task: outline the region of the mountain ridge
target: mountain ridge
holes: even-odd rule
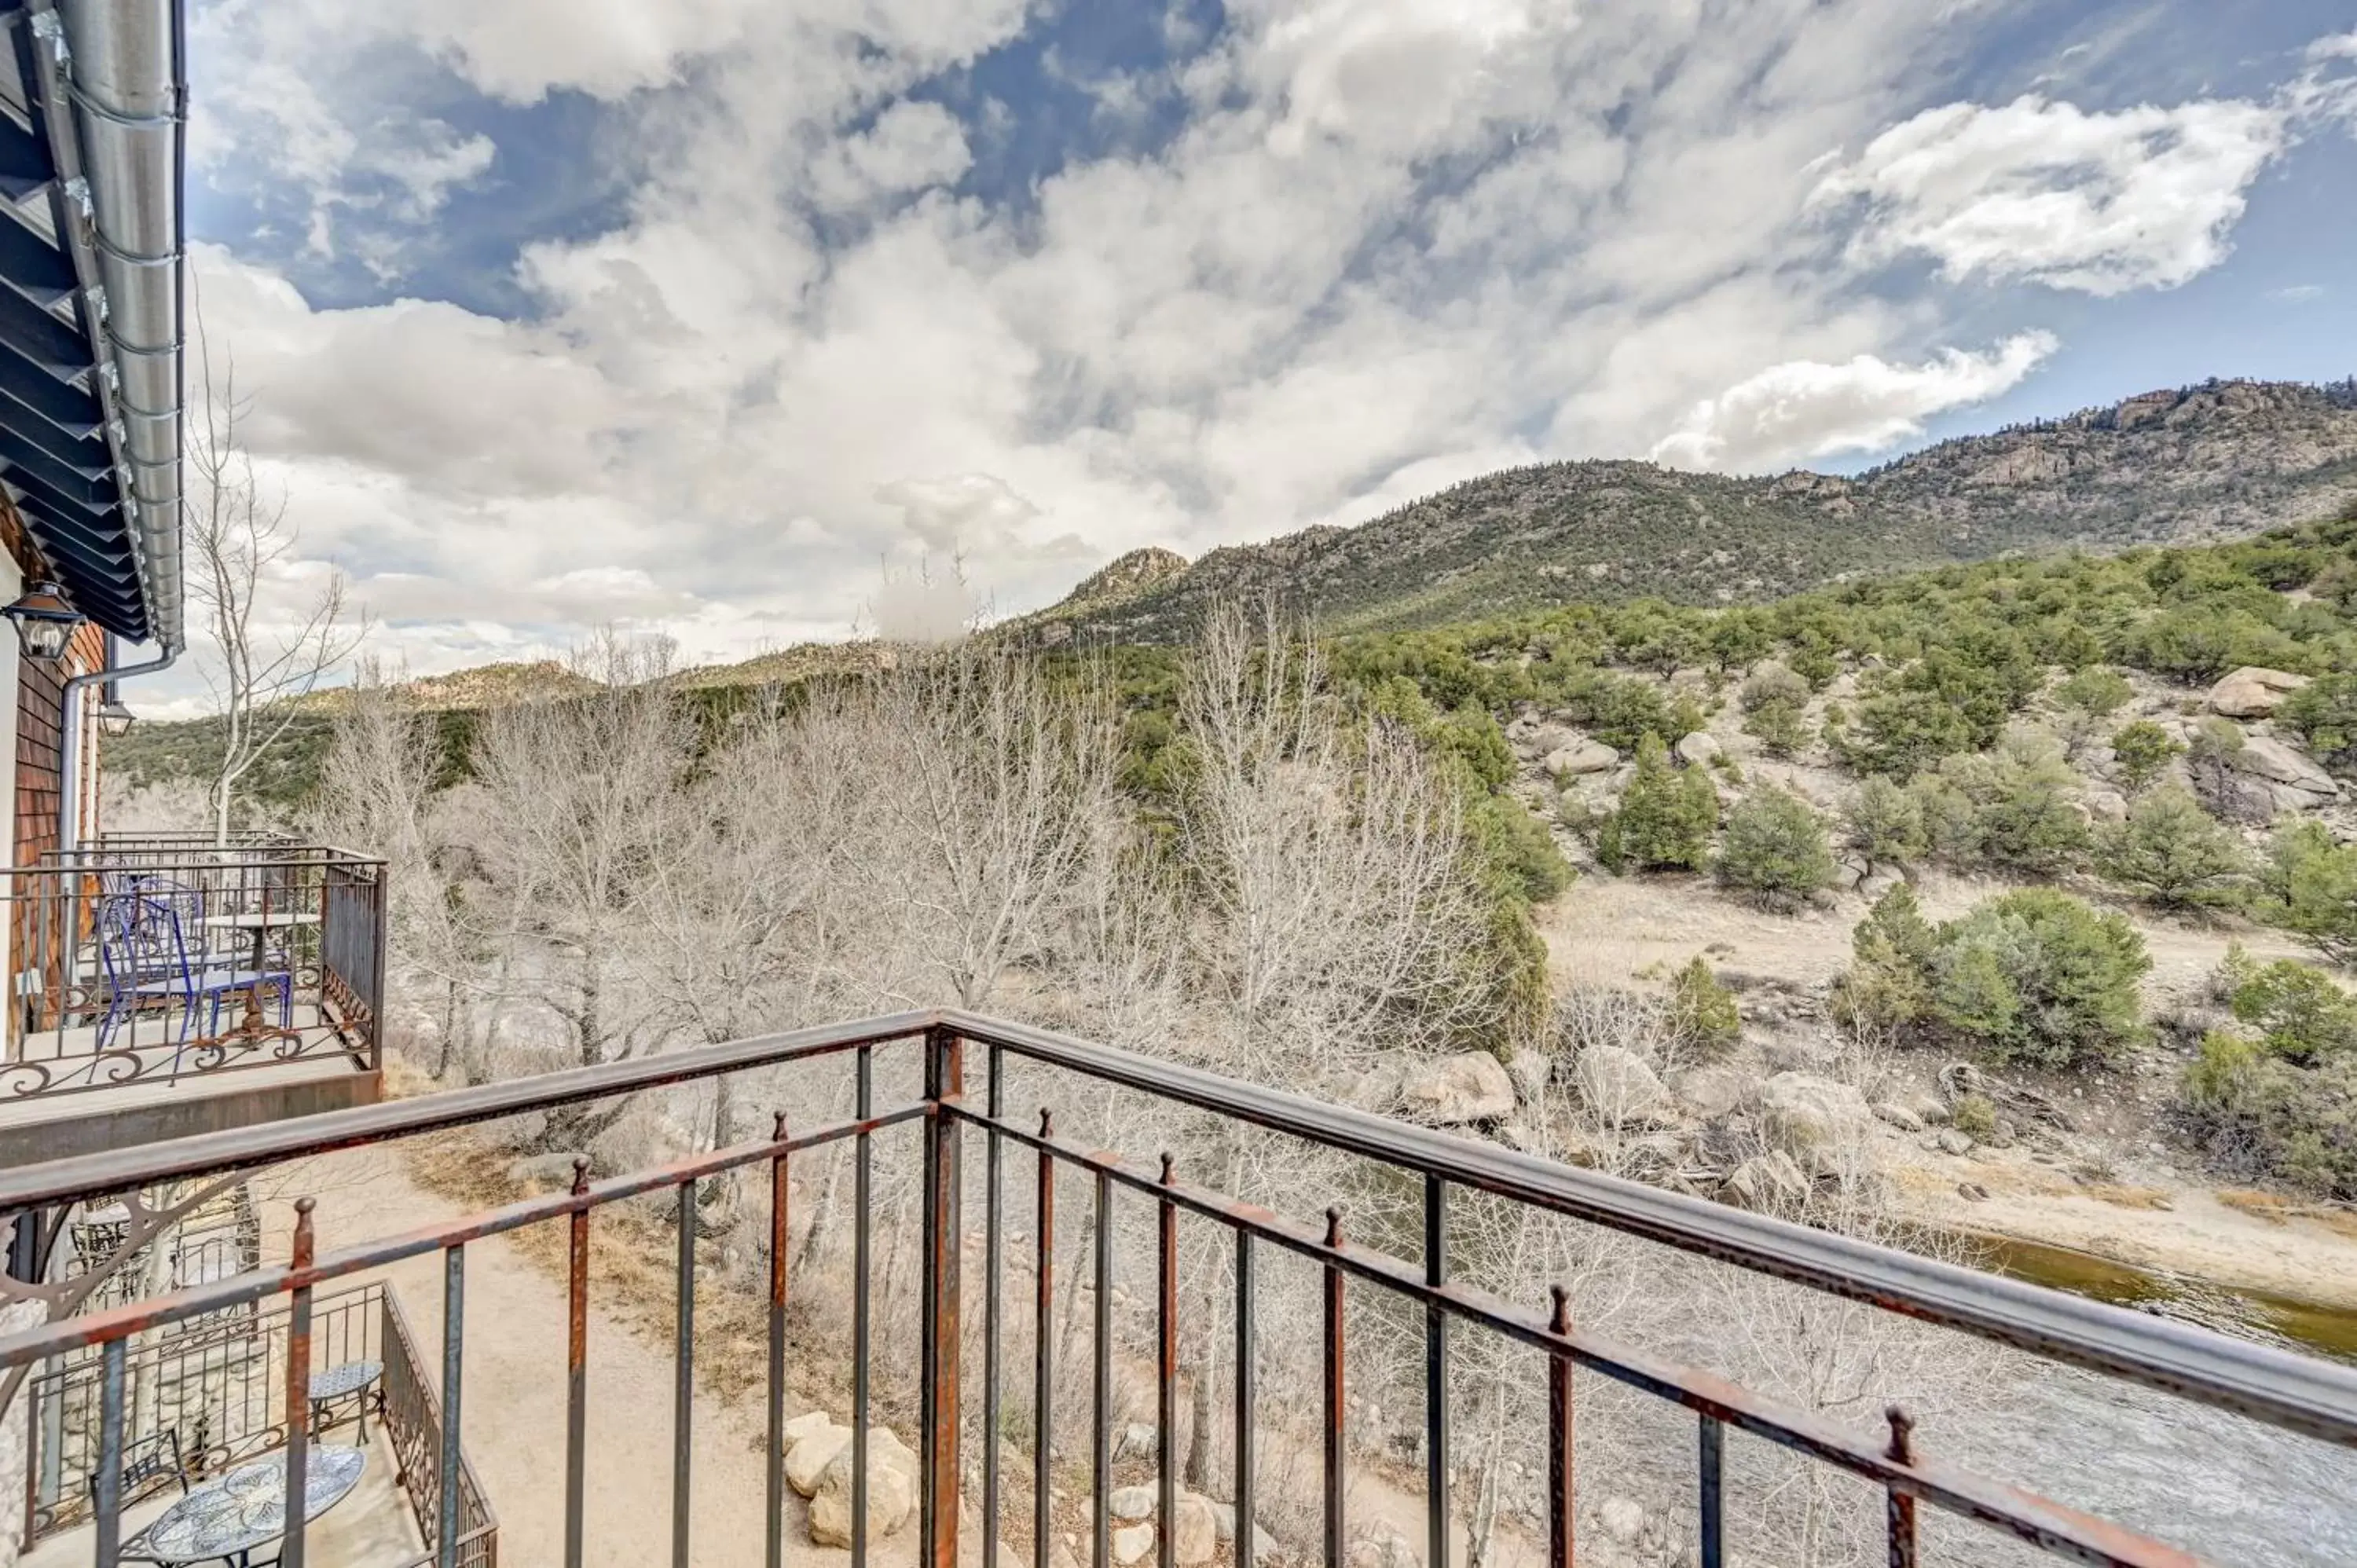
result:
[[[1215,598],[1272,595],[1291,612],[1329,631],[1398,629],[1580,598],[1655,596],[1698,604],[1772,597],[1868,571],[1889,572],[2032,548],[2115,547],[2228,537],[2328,512],[2357,495],[2357,380],[2322,384],[2220,379],[1943,441],[1850,477],[1800,469],[1758,478],[1697,473],[1621,457],[1528,465],[1469,479],[1350,528],[1319,524],[1257,543],[1221,546],[1178,571],[1144,572],[1127,593],[1106,592],[1126,555],[1056,605],[1009,623],[1006,629],[1039,645],[1183,639]]]

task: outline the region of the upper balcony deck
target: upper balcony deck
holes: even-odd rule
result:
[[[261,837],[222,847],[179,837],[105,841],[0,874],[9,954],[5,1057],[0,1058],[0,1165],[28,1163],[372,1102],[379,1094],[379,1018],[385,937],[382,864],[337,849]]]

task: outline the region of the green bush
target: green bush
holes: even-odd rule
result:
[[[1995,1105],[1986,1095],[1976,1092],[1967,1092],[1959,1099],[1951,1111],[1951,1122],[1956,1130],[1976,1139],[1993,1138],[1997,1132],[1997,1118]]]
[[[2357,770],[2357,674],[2332,672],[2289,694],[2273,715],[2277,723],[2298,734],[2308,750],[2337,772]]]
[[[2090,832],[2074,800],[2079,781],[2050,738],[2034,732],[2008,732],[1993,751],[1948,758],[1940,765],[1939,777],[1954,787],[1973,806],[1971,858],[1996,868],[2040,875],[2055,874],[2077,864],[2090,845]]]
[[[1729,812],[1715,871],[1720,883],[1766,908],[1789,911],[1832,881],[1835,867],[1824,823],[1814,810],[1788,789],[1768,786],[1745,794]]]
[[[1781,663],[1762,665],[1744,682],[1738,700],[1745,716],[1743,728],[1774,756],[1790,756],[1804,745],[1808,736],[1803,714],[1812,693],[1806,681]]]
[[[1911,894],[1902,886],[1885,897],[1853,934],[1854,963],[1841,985],[1836,1012],[1852,1026],[1930,1029],[1980,1045],[2000,1058],[2063,1069],[2105,1059],[2142,1035],[2136,983],[2151,965],[2141,939],[2125,917],[2097,911],[2070,895],[2045,888],[2022,889],[1985,901],[1960,918],[1932,929],[1924,922]]]
[[[2230,905],[2239,899],[2249,872],[2249,858],[2237,836],[2217,822],[2188,790],[2171,786],[2145,795],[2133,803],[2125,821],[2100,831],[2098,837],[2098,869],[2105,877],[2165,908]]]
[[[2254,911],[2274,924],[2298,933],[2332,961],[2344,963],[2357,957],[2357,846],[2340,844],[2319,822],[2303,819],[2277,832],[2261,874],[2263,891]]]
[[[2065,1069],[2106,1058],[2142,1035],[2136,983],[2151,966],[2142,939],[2124,916],[2094,910],[2077,897],[2048,888],[2026,888],[1992,898],[1940,929],[1932,977],[1935,1015],[1947,1026],[1981,1041],[2001,1058]]]
[[[2180,1083],[2177,1111],[2189,1130],[2230,1175],[2283,1180],[2328,1199],[2357,1199],[2357,1056],[2343,1055],[2317,1069],[2305,1069],[2269,1056],[2261,1045],[2222,1031],[2212,1032]]]
[[[2357,1000],[2312,966],[2287,959],[2261,964],[2235,945],[2220,969],[2220,980],[2234,1018],[2261,1031],[2262,1042],[2270,1053],[2302,1068],[2357,1051]]]
[[[1922,917],[1913,889],[1902,882],[1883,895],[1852,932],[1854,961],[1834,993],[1835,1020],[1853,1028],[1897,1029],[1915,1026],[1932,1015],[1931,976],[1937,953],[1937,933]]]
[[[1638,744],[1634,774],[1615,811],[1607,819],[1598,836],[1598,859],[1614,873],[1655,868],[1699,869],[1706,862],[1718,816],[1717,794],[1705,768],[1676,770],[1659,735],[1647,733]]]
[[[2111,742],[2118,779],[2126,792],[2133,796],[2147,789],[2184,749],[2158,724],[2148,719],[2131,722],[2114,733]]]
[[[2058,685],[2053,693],[2058,728],[2069,754],[2075,757],[2093,738],[2104,721],[2127,703],[2134,693],[2126,678],[2109,667],[2093,666],[2075,671]]]
[[[1733,1045],[1740,1035],[1740,1014],[1734,992],[1717,979],[1702,956],[1696,955],[1673,974],[1669,988],[1668,1005],[1671,1026],[1684,1042],[1714,1051]]]
[[[1564,713],[1594,738],[1622,751],[1634,749],[1647,732],[1658,736],[1671,733],[1674,722],[1670,708],[1659,687],[1646,680],[1591,671],[1571,679],[1561,704]]]
[[[1849,800],[1844,812],[1847,843],[1873,862],[1910,865],[1921,861],[1929,847],[1921,796],[1878,776],[1868,776]]]

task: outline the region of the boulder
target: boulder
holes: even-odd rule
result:
[[[1399,1094],[1400,1104],[1411,1114],[1435,1125],[1462,1125],[1501,1119],[1512,1114],[1516,1104],[1513,1082],[1497,1058],[1485,1052],[1462,1052],[1424,1062],[1408,1070]]]
[[[2267,736],[2247,736],[2242,749],[2233,755],[2233,766],[2240,771],[2274,783],[2289,786],[2304,793],[2329,798],[2338,793],[2335,782],[2326,771],[2301,752]]]
[[[870,1541],[884,1539],[902,1526],[915,1510],[919,1480],[918,1458],[887,1428],[870,1427],[866,1489],[867,1534]],[[813,1544],[849,1547],[852,1537],[852,1452],[847,1440],[824,1468],[810,1498],[809,1532]]]
[[[2104,789],[2090,789],[2083,794],[2083,802],[2089,819],[2101,823],[2115,823],[2124,821],[2127,814],[2127,803],[2124,796],[2117,791]]]
[[[1696,1067],[1679,1072],[1673,1081],[1677,1099],[1705,1119],[1716,1119],[1738,1109],[1754,1090],[1754,1081],[1739,1071],[1726,1067]]]
[[[1858,889],[1872,871],[1871,864],[1862,856],[1846,855],[1835,859],[1833,882],[1835,888],[1845,892]]]
[[[804,1432],[785,1453],[784,1472],[787,1481],[799,1495],[808,1498],[813,1495],[827,1466],[842,1453],[845,1453],[852,1434],[850,1428],[828,1422]]]
[[[1763,1124],[1771,1140],[1797,1157],[1849,1146],[1861,1135],[1871,1114],[1861,1093],[1853,1086],[1804,1072],[1788,1070],[1770,1077],[1761,1088],[1760,1100]]]
[[[1553,1058],[1536,1047],[1518,1048],[1505,1065],[1519,1097],[1525,1102],[1536,1100],[1552,1077]]]
[[[1546,755],[1542,765],[1545,771],[1558,779],[1604,772],[1612,769],[1619,764],[1620,755],[1616,748],[1590,740],[1561,747]]]
[[[1510,745],[1519,756],[1526,759],[1534,759],[1550,755],[1557,750],[1582,744],[1582,737],[1562,725],[1529,717],[1518,719],[1507,726],[1505,733]]]
[[[1941,1130],[1935,1139],[1936,1145],[1943,1153],[1957,1156],[1968,1155],[1974,1147],[1974,1141],[1971,1136],[1953,1127],[1947,1127]]]
[[[1421,1568],[1421,1558],[1412,1544],[1395,1529],[1386,1526],[1377,1526],[1377,1532],[1353,1542],[1346,1553],[1350,1568]]]
[[[1872,1114],[1878,1119],[1905,1132],[1921,1133],[1925,1125],[1923,1120],[1906,1105],[1886,1101],[1873,1104],[1871,1108]]]
[[[834,1423],[823,1409],[813,1409],[782,1423],[780,1428],[781,1441],[784,1451],[789,1452],[804,1438],[817,1434],[834,1427]]]
[[[1927,1126],[1944,1125],[1950,1120],[1950,1112],[1946,1101],[1938,1094],[1926,1090],[1918,1090],[1899,1097],[1897,1102],[1910,1111]]]
[[[2287,695],[2309,683],[2309,677],[2260,667],[2244,667],[2230,672],[2212,688],[2207,700],[2212,712],[2233,719],[2263,718],[2272,714]]]
[[[1233,1541],[1235,1528],[1235,1510],[1232,1502],[1211,1501],[1210,1505],[1214,1521],[1216,1541],[1222,1545]]]
[[[1856,888],[1859,895],[1870,902],[1878,901],[1883,896],[1905,880],[1899,871],[1886,868],[1878,868],[1861,880]]]
[[[1379,1113],[1390,1112],[1398,1103],[1407,1070],[1406,1064],[1396,1057],[1385,1057],[1347,1086],[1342,1092],[1349,1102],[1361,1109]]]
[[[1772,1211],[1797,1207],[1807,1200],[1811,1188],[1809,1181],[1791,1157],[1780,1149],[1742,1162],[1727,1178],[1720,1192],[1724,1200],[1754,1211]]]
[[[1647,1520],[1644,1509],[1631,1498],[1616,1496],[1606,1498],[1598,1509],[1598,1520],[1607,1535],[1622,1545],[1634,1545],[1644,1531]]]
[[[1705,731],[1696,731],[1684,736],[1676,742],[1674,751],[1679,762],[1688,767],[1707,767],[1722,757],[1724,748],[1716,737]]]
[[[1651,1066],[1633,1052],[1619,1047],[1593,1046],[1582,1054],[1575,1069],[1575,1078],[1582,1096],[1601,1119],[1610,1125],[1658,1120],[1665,1108],[1668,1093]]]
[[[1177,1498],[1170,1524],[1174,1556],[1178,1563],[1191,1565],[1209,1562],[1214,1555],[1219,1540],[1216,1513],[1210,1499],[1196,1492],[1181,1490]]]
[[[1128,1522],[1155,1517],[1157,1505],[1157,1487],[1146,1485],[1135,1485],[1114,1489],[1108,1496],[1108,1507],[1113,1519]]]
[[[1123,1429],[1115,1447],[1115,1457],[1150,1459],[1157,1456],[1157,1430],[1152,1424],[1133,1422]]]
[[[1146,1522],[1114,1529],[1110,1537],[1111,1558],[1114,1562],[1126,1567],[1143,1560],[1153,1546],[1156,1537],[1154,1527]]]

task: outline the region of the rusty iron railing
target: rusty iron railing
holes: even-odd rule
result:
[[[399,1468],[395,1480],[408,1499],[420,1536],[431,1545],[425,1562],[441,1558],[436,1538],[443,1515],[445,1429],[439,1399],[418,1350],[416,1338],[396,1297],[390,1291],[382,1294],[382,1421]],[[497,1568],[498,1525],[486,1493],[461,1449],[457,1467],[457,1534],[450,1560],[465,1568]]]
[[[1092,1186],[1092,1558],[1108,1561],[1114,1217],[1116,1201],[1152,1205],[1157,1225],[1160,1515],[1171,1520],[1176,1474],[1177,1216],[1211,1222],[1233,1238],[1239,1372],[1232,1406],[1238,1530],[1254,1529],[1254,1260],[1268,1249],[1306,1260],[1321,1280],[1324,1562],[1340,1568],[1346,1554],[1345,1301],[1367,1289],[1405,1303],[1425,1321],[1431,1568],[1450,1568],[1450,1442],[1444,1413],[1453,1326],[1496,1332],[1546,1359],[1552,1438],[1544,1520],[1556,1568],[1573,1560],[1572,1369],[1582,1369],[1691,1414],[1700,1561],[1716,1566],[1727,1553],[1725,1434],[1731,1429],[1799,1453],[1882,1492],[1889,1563],[1917,1562],[1919,1509],[1961,1517],[2067,1561],[2180,1568],[2189,1553],[1928,1455],[1896,1411],[1887,1429],[1864,1430],[1579,1326],[1564,1308],[1508,1300],[1449,1272],[1452,1196],[1470,1193],[1529,1207],[1973,1335],[2345,1446],[2357,1446],[2357,1370],[1469,1140],[1043,1031],[952,1011],[928,1011],[680,1051],[0,1173],[0,1214],[76,1201],[106,1191],[293,1158],[765,1069],[851,1056],[856,1093],[849,1118],[761,1138],[594,1182],[578,1165],[572,1187],[315,1258],[307,1209],[289,1264],[0,1338],[0,1369],[98,1346],[106,1369],[101,1430],[120,1445],[124,1344],[143,1329],[244,1302],[287,1297],[295,1324],[287,1377],[307,1375],[315,1289],[405,1258],[440,1256],[445,1284],[435,1561],[456,1564],[468,1534],[461,1464],[468,1247],[486,1239],[562,1219],[569,1233],[565,1562],[583,1562],[590,1218],[626,1199],[670,1197],[678,1206],[675,1431],[684,1431],[694,1386],[695,1217],[700,1186],[733,1172],[769,1176],[766,1561],[782,1562],[790,1167],[798,1155],[849,1141],[856,1169],[849,1526],[854,1563],[866,1562],[870,1421],[869,1173],[876,1139],[905,1123],[921,1144],[919,1563],[957,1568],[961,1529],[965,1136],[976,1131],[984,1145],[981,1561],[997,1563],[1003,1466],[1000,1392],[1012,1369],[1002,1339],[1006,1151],[1026,1151],[1040,1183],[1034,1264],[1043,1324],[1059,1287],[1054,1176],[1076,1172]],[[1156,1166],[1071,1141],[1007,1112],[1009,1079],[1038,1068],[1378,1163],[1421,1188],[1425,1251],[1414,1262],[1345,1234],[1340,1215],[1318,1224],[1248,1204]],[[922,1091],[890,1107],[875,1104],[876,1055],[897,1046],[921,1058]],[[673,1444],[673,1560],[691,1559],[693,1443]],[[1034,1441],[1037,1568],[1050,1568],[1049,1443]],[[1035,1434],[1052,1431],[1051,1335],[1034,1333]],[[298,1418],[286,1435],[291,1495],[299,1492],[307,1437]],[[104,1563],[116,1497],[98,1498]]]
[[[0,872],[10,952],[5,1059],[0,1061],[0,1104],[134,1085],[181,1081],[300,1062],[340,1062],[364,1071],[378,1069],[387,928],[383,863],[331,847],[266,841],[216,849],[160,839],[104,843]],[[222,983],[238,973],[267,978],[240,988]]]

